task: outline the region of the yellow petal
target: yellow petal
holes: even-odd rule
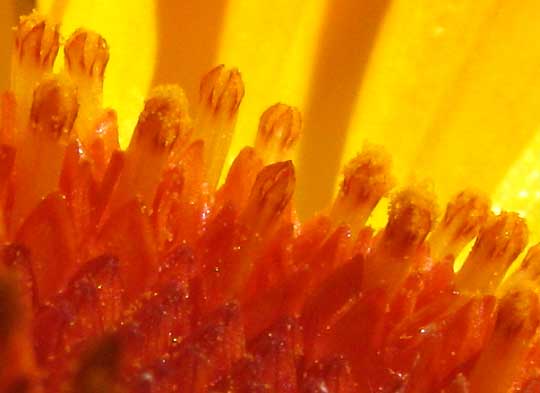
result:
[[[350,119],[353,112],[355,99],[361,87],[366,65],[378,32],[380,22],[385,13],[389,0],[370,1],[348,0],[329,0],[327,4],[324,20],[322,24],[313,73],[310,83],[308,100],[304,109],[305,117],[305,132],[301,140],[298,164],[298,185],[296,195],[296,204],[301,218],[306,218],[315,212],[328,206],[333,195],[335,183],[341,168],[341,161]]]
[[[226,11],[225,24],[220,44],[220,50],[217,62],[240,68],[246,87],[246,94],[240,110],[235,134],[229,156],[229,163],[244,145],[254,143],[259,117],[266,108],[279,101],[302,108],[307,90],[320,21],[324,8],[325,0],[279,0],[268,2],[245,0],[230,0]]]
[[[537,243],[540,239],[540,162],[539,164],[540,153],[540,130],[537,130],[535,137],[529,143],[519,159],[511,167],[502,181],[497,188],[493,196],[494,206],[495,212],[503,208],[507,210],[515,211],[527,219],[527,222],[531,231],[531,243]]]
[[[374,52],[353,123],[354,129],[348,140],[347,156],[351,156],[363,139],[385,144],[392,153],[397,173],[402,180],[415,176],[431,178],[443,200],[462,187],[475,186],[489,193],[493,191],[510,166],[530,139],[540,121],[540,112],[536,111],[540,97],[540,41],[535,39],[540,33],[540,25],[536,22],[540,14],[540,3],[535,0],[514,1],[480,0],[476,1],[462,0],[435,2],[424,0],[395,0],[385,20],[377,46]]]
[[[154,77],[154,84],[171,83],[177,83],[184,89],[190,102],[196,103],[198,98],[199,84],[202,76],[217,64],[216,58],[219,50],[220,38],[222,32],[227,0],[202,0],[194,1],[161,0],[155,1],[157,14],[157,36],[160,38],[157,43],[157,54]]]
[[[83,27],[97,31],[105,37],[110,46],[111,58],[107,69],[104,88],[104,105],[117,109],[119,121],[121,144],[126,146],[135,124],[145,96],[152,81],[156,52],[156,32],[155,5],[153,0],[139,0],[135,3],[131,1],[123,0],[108,1],[102,0],[38,0],[38,10],[56,20],[63,20],[62,30],[63,36],[69,36],[77,27]]]

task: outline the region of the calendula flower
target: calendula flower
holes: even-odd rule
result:
[[[521,263],[508,270],[529,244],[528,213],[534,204],[535,74],[540,52],[534,45],[536,2],[456,1],[432,4],[407,0],[380,2],[344,0],[262,4],[241,1],[177,4],[145,0],[134,5],[71,1],[40,2],[40,11],[22,17],[15,29],[9,85],[0,102],[0,389],[7,392],[383,392],[433,393],[534,392],[540,389],[539,246],[530,247]],[[243,73],[223,65],[208,69],[195,89],[199,69],[214,60],[227,59],[246,67]],[[389,199],[387,218],[373,219],[375,209]],[[502,209],[528,200],[519,215]],[[295,68],[314,65],[312,74],[294,73]],[[352,155],[364,138],[387,146],[368,144]],[[439,218],[436,206],[449,201]],[[276,102],[278,94],[296,106]],[[432,178],[434,188],[415,177]],[[453,269],[460,254],[464,260],[460,269]],[[209,23],[191,23],[196,16]]]

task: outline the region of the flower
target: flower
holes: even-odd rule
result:
[[[298,392],[489,392],[536,391],[540,370],[538,366],[539,341],[538,246],[530,248],[522,264],[503,281],[509,267],[527,246],[529,233],[525,220],[516,213],[491,212],[489,199],[479,192],[466,190],[454,195],[438,222],[436,198],[429,185],[413,181],[396,189],[390,156],[380,147],[368,145],[345,166],[338,193],[326,209],[306,220],[299,220],[293,194],[301,173],[290,160],[303,124],[299,109],[285,104],[273,104],[262,114],[253,147],[246,147],[236,156],[223,181],[219,182],[244,96],[244,82],[239,70],[218,66],[203,75],[194,111],[184,91],[176,85],[161,85],[149,91],[127,147],[119,149],[117,113],[103,106],[103,79],[109,60],[109,44],[97,33],[83,28],[75,30],[62,45],[56,24],[34,13],[21,19],[15,34],[10,90],[2,94],[0,110],[1,167],[0,180],[1,209],[0,332],[2,363],[9,366],[0,371],[0,385],[5,391],[162,392],[176,391],[213,392],[275,391]],[[377,204],[390,194],[388,220],[379,232],[366,224]],[[469,242],[475,242],[462,267],[455,273],[454,261]],[[55,55],[61,46],[64,54],[62,72],[52,72]],[[389,20],[402,5],[399,0],[386,11]]]
[[[284,101],[299,108],[304,115],[306,133],[300,142],[295,159],[300,175],[296,198],[304,219],[327,205],[339,180],[340,169],[356,154],[365,141],[382,145],[393,155],[395,174],[401,184],[417,179],[430,178],[440,201],[445,203],[465,186],[491,194],[496,208],[518,211],[527,218],[535,240],[540,228],[536,218],[538,187],[536,158],[539,144],[535,138],[538,124],[536,86],[540,49],[534,39],[539,33],[534,21],[540,10],[534,0],[512,4],[507,2],[452,0],[428,4],[422,0],[331,0],[262,2],[211,0],[179,3],[173,0],[139,1],[136,8],[119,0],[112,5],[97,1],[79,0],[62,1],[40,0],[39,4],[45,12],[53,5],[65,5],[65,35],[80,26],[100,31],[111,43],[113,57],[105,90],[105,103],[119,111],[121,120],[130,118],[122,132],[131,132],[153,74],[154,83],[178,83],[184,87],[191,101],[196,100],[200,76],[215,64],[231,64],[243,71],[248,90],[228,160],[229,164],[243,146],[254,140],[259,114],[275,102]],[[136,65],[129,59],[134,46],[138,48]],[[123,108],[122,99],[127,93],[130,104]],[[139,26],[136,32],[130,31],[131,23]]]

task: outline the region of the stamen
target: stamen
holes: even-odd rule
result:
[[[540,307],[538,297],[532,290],[517,290],[506,294],[501,301],[493,334],[475,365],[470,376],[470,392],[477,392],[504,393],[511,391],[513,386],[517,386],[517,382],[524,377],[523,371],[530,367],[528,357],[531,350],[530,343],[540,327]]]
[[[91,81],[102,85],[104,76],[105,69],[109,60],[109,48],[107,43],[103,37],[96,33],[85,29],[77,29],[71,36],[64,45],[65,61],[65,65],[67,70],[71,76],[83,82],[87,82]]]
[[[434,224],[436,214],[435,197],[425,186],[411,186],[400,191],[392,197],[389,212],[389,219],[380,240],[377,242],[374,250],[366,261],[364,281],[365,285],[364,290],[379,287],[383,287],[394,290],[402,281],[412,268],[416,267],[423,259],[424,242]]]
[[[537,282],[537,284],[540,284],[540,244],[536,244],[536,245],[530,248],[519,270],[520,271],[527,273],[528,277],[533,281]]]
[[[224,184],[217,194],[216,201],[216,206],[223,206],[226,202],[232,204],[239,212],[245,207],[257,175],[263,166],[263,163],[253,147],[245,147],[238,155],[231,166]]]
[[[34,93],[30,116],[30,129],[35,135],[47,137],[53,140],[59,140],[68,141],[74,122],[78,112],[78,102],[76,96],[75,89],[72,85],[55,78],[46,80],[39,84]]]
[[[59,46],[59,38],[58,27],[49,25],[46,19],[35,13],[29,15],[20,17],[19,24],[16,30],[15,41],[15,56],[21,65],[31,65],[41,68],[45,71],[51,71]]]
[[[263,240],[271,238],[272,233],[276,228],[292,198],[295,184],[294,166],[290,160],[269,165],[262,169],[255,181],[245,210],[241,219],[249,234],[241,248],[241,252],[235,264],[232,268],[224,282],[228,283],[228,296],[237,297],[246,284],[254,265],[257,247]]]
[[[529,248],[529,249],[521,265],[504,283],[502,292],[507,292],[517,288],[528,288],[537,292],[540,284],[540,244],[538,244]]]
[[[125,165],[112,200],[112,208],[114,209],[136,197],[147,207],[151,207],[162,173],[175,142],[179,135],[184,135],[189,129],[190,120],[188,112],[187,100],[181,88],[174,85],[156,87],[151,93],[145,104],[129,146],[126,152]]]
[[[21,17],[15,33],[15,42],[12,60],[12,69],[11,88],[15,95],[17,103],[17,111],[16,120],[18,133],[23,135],[26,131],[30,109],[32,93],[37,83],[47,74],[52,71],[53,64],[59,48],[59,37],[58,26],[52,25],[36,13]]]
[[[525,290],[518,290],[510,292],[503,297],[500,302],[496,327],[496,331],[503,333],[511,337],[518,335],[527,335],[532,336],[537,332],[537,328],[540,324],[539,305],[538,296],[533,292]]]
[[[238,110],[244,94],[244,84],[237,69],[227,70],[222,65],[215,68],[203,77],[200,87],[200,97],[199,112],[195,129],[195,139],[203,139],[205,146],[205,156],[209,189],[212,191],[216,188],[231,141]]]
[[[105,69],[109,59],[109,49],[105,39],[96,33],[83,29],[79,29],[69,38],[64,47],[65,58],[65,68],[71,78],[78,86],[78,97],[80,105],[80,109],[75,128],[78,135],[84,145],[90,145],[95,137],[97,119],[101,116],[102,110],[103,82]]]
[[[365,223],[373,210],[382,197],[388,193],[395,182],[390,172],[391,160],[388,154],[379,147],[367,147],[355,158],[347,165],[344,171],[344,178],[338,195],[332,207],[330,215],[334,222],[338,225],[342,223],[349,225],[355,234]]]
[[[496,290],[503,278],[507,269],[510,265],[525,248],[528,238],[528,229],[524,220],[515,213],[503,212],[499,215],[491,218],[480,233],[470,254],[467,258],[462,268],[458,273],[456,279],[456,284],[460,290],[490,294]]]
[[[431,192],[424,187],[407,187],[393,197],[390,205],[388,222],[384,232],[384,242],[398,254],[406,253],[414,250],[423,243],[434,224],[436,213],[435,197]]]
[[[266,164],[274,162],[283,161],[291,158],[290,155],[299,138],[302,125],[301,115],[298,109],[284,104],[277,103],[266,110],[261,116],[255,146],[257,152]]]
[[[113,110],[104,110],[101,117],[96,119],[96,125],[93,131],[95,138],[90,137],[89,142],[86,146],[86,151],[91,158],[94,165],[93,170],[96,177],[100,182],[103,177],[105,172],[114,152],[119,150],[118,128],[118,124],[116,112]]]
[[[57,189],[66,147],[70,139],[71,130],[78,111],[78,104],[74,87],[65,81],[54,78],[45,80],[39,84],[34,93],[30,117],[30,123],[26,138],[19,142],[15,162],[15,197],[12,213],[12,230],[16,230],[30,212],[39,202],[42,198]]]
[[[254,233],[261,233],[269,231],[279,219],[292,198],[295,185],[295,178],[294,167],[291,161],[274,163],[267,166],[261,170],[256,179],[251,192],[244,218],[249,223]]]
[[[489,215],[490,200],[484,195],[467,189],[458,194],[454,198],[448,205],[443,219],[434,231],[430,238],[431,254],[435,260],[441,260],[446,257],[451,256],[455,259],[468,242],[478,235],[481,227],[486,221]]]
[[[128,152],[141,146],[153,148],[161,152],[166,151],[170,151],[175,141],[179,134],[185,132],[187,124],[189,122],[188,105],[187,100],[182,89],[175,85],[168,85],[164,86],[159,86],[153,90],[145,103],[145,107],[141,114],[129,147]]]

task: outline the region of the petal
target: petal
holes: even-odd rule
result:
[[[493,191],[509,167],[529,141],[540,120],[540,113],[536,110],[539,100],[540,41],[534,39],[540,32],[540,27],[536,22],[540,14],[540,3],[534,0],[515,2],[488,0],[471,1],[465,0],[434,2],[423,0],[395,0],[385,20],[378,43],[374,52],[353,123],[354,132],[349,136],[346,156],[351,156],[361,140],[366,139],[386,145],[394,157],[396,171],[402,181],[415,175],[433,179],[438,193],[444,200],[464,186],[475,186],[489,193]]]
[[[300,217],[305,219],[314,212],[327,207],[333,194],[335,182],[341,170],[340,163],[346,140],[346,136],[357,93],[361,87],[367,64],[381,21],[391,0],[368,1],[350,0],[329,0],[326,5],[325,17],[321,27],[313,73],[310,82],[308,99],[305,108],[305,130],[300,147],[298,167],[299,179],[296,200]]]
[[[115,108],[118,113],[121,143],[125,146],[131,134],[147,91],[152,81],[156,51],[156,16],[154,0],[139,0],[134,7],[133,1],[121,0],[115,1],[93,0],[38,0],[38,9],[55,20],[62,20],[62,32],[64,36],[69,36],[77,27],[83,27],[98,31],[105,37],[110,47],[111,57],[107,70],[104,89],[104,102],[106,106]]]
[[[295,106],[302,107],[305,99],[317,38],[318,28],[324,9],[325,0],[277,0],[270,2],[263,2],[248,0],[230,0],[226,11],[225,24],[220,44],[220,50],[217,62],[240,68],[246,87],[246,95],[241,107],[235,135],[229,155],[229,163],[244,145],[254,143],[259,117],[266,108],[277,102],[283,102]]]
[[[506,175],[497,188],[493,196],[494,206],[494,210],[498,211],[503,209],[508,210],[515,211],[527,219],[527,223],[531,232],[530,243],[537,243],[540,239],[540,218],[538,214],[540,210],[540,167],[538,158],[540,157],[540,134],[537,129],[536,134],[525,150],[508,171]]]
[[[194,1],[160,0],[155,2],[157,10],[157,33],[159,38],[158,43],[156,64],[154,76],[154,84],[171,83],[178,83],[185,91],[190,102],[197,103],[200,79],[208,71],[216,65],[216,57],[219,49],[220,39],[227,0],[202,0]]]

